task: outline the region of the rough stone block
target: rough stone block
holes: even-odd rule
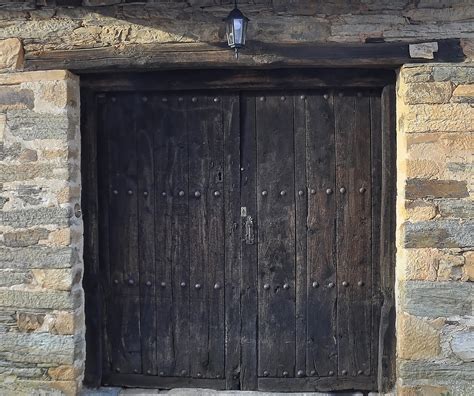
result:
[[[474,83],[474,67],[471,65],[448,66],[446,65],[435,65],[433,68],[433,77],[435,81],[450,81],[455,84],[469,84]]]
[[[469,84],[471,85],[460,85],[456,87],[453,93],[453,101],[456,102],[466,103],[470,103],[474,102],[474,84]]]
[[[407,281],[405,284],[405,297],[401,308],[411,315],[423,317],[447,317],[469,315],[473,315],[474,291],[474,284],[465,282],[437,282]]]
[[[400,377],[409,380],[425,379],[426,380],[435,382],[443,382],[447,380],[465,380],[470,381],[474,380],[474,363],[468,363],[464,362],[454,363],[449,361],[441,360],[435,362],[429,361],[420,361],[400,360],[398,367]]]
[[[0,71],[11,70],[17,70],[23,68],[24,57],[24,53],[22,44],[20,40],[16,38],[8,38],[4,40],[0,40]]]
[[[0,287],[10,287],[14,285],[18,285],[27,284],[31,282],[31,275],[27,272],[23,271],[7,270],[0,270]]]
[[[12,333],[3,334],[0,338],[0,355],[5,356],[8,360],[16,362],[40,363],[63,364],[73,364],[74,340],[73,336],[54,335],[46,333]]]
[[[8,87],[3,87],[0,91],[0,111],[3,111],[15,109],[32,109],[34,106],[34,96],[32,91],[28,89],[20,89]]]
[[[463,280],[465,280],[474,281],[474,251],[469,251],[464,253],[465,261],[465,263],[463,269]]]
[[[61,226],[65,226],[69,224],[69,220],[71,216],[70,212],[67,208],[55,207],[43,207],[39,208],[0,212],[0,224],[6,226],[10,226],[18,228],[23,228],[51,224]]]
[[[474,218],[474,200],[442,200],[437,202],[439,209],[440,215],[443,217],[450,217],[462,219],[467,219]]]
[[[69,247],[56,248],[42,247],[30,247],[18,249],[19,248],[13,249],[0,247],[0,269],[20,269],[43,268],[68,268],[75,264],[79,261],[79,256],[76,249]]]
[[[406,206],[407,214],[407,219],[413,221],[417,221],[430,220],[434,218],[437,214],[437,208],[435,204],[421,200],[417,200],[412,202],[407,202]]]
[[[5,246],[12,247],[24,247],[33,245],[37,244],[39,240],[47,238],[49,233],[47,229],[41,228],[36,228],[34,229],[22,230],[14,232],[8,232],[4,233],[4,242]]]
[[[437,104],[449,102],[452,92],[452,87],[450,82],[432,82],[428,83],[422,83],[406,84],[404,99],[406,104]]]
[[[449,103],[445,104],[433,104],[428,106],[424,105],[407,105],[400,116],[399,121],[399,128],[402,132],[409,133],[446,132],[465,132],[473,130],[474,120],[474,110],[469,103]]]
[[[73,274],[72,269],[32,269],[33,280],[35,284],[43,288],[48,289],[54,290],[67,291],[71,289],[73,281]]]
[[[60,365],[62,366],[53,367],[48,370],[48,375],[54,380],[74,380],[76,375],[75,372],[76,371],[74,366],[70,365]]]
[[[467,189],[467,181],[447,180],[413,178],[407,180],[406,183],[405,197],[410,200],[414,200],[422,198],[461,198],[468,197],[469,193]]]
[[[17,327],[20,332],[25,332],[29,333],[30,332],[35,331],[42,327],[45,320],[45,314],[38,314],[26,312],[17,312]]]
[[[426,221],[414,223],[408,222],[404,224],[404,246],[407,248],[419,248],[432,247],[443,248],[462,247],[474,247],[474,219],[465,221],[449,220],[444,220]]]
[[[410,315],[402,314],[397,318],[397,338],[399,341],[397,346],[398,352],[398,356],[402,359],[409,359],[413,360],[431,358],[438,356],[440,352],[440,333],[438,329],[427,321]]]
[[[474,330],[467,332],[461,332],[454,334],[450,344],[452,350],[455,355],[460,359],[466,362],[474,362]]]
[[[12,307],[33,309],[36,308],[52,309],[61,310],[74,309],[74,304],[73,299],[69,292],[54,292],[33,291],[11,290],[0,289],[0,306],[5,307]]]
[[[29,110],[12,110],[7,112],[7,124],[11,134],[25,140],[46,139],[60,139],[65,140],[74,133],[70,130],[75,126],[71,123],[66,114],[51,114],[39,113]]]

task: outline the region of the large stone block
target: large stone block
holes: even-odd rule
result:
[[[423,379],[427,381],[440,382],[455,380],[461,380],[474,381],[474,363],[458,362],[453,362],[441,359],[437,361],[420,361],[400,360],[398,365],[399,375],[406,380],[416,380]]]
[[[404,224],[404,246],[407,248],[428,248],[432,247],[441,248],[447,248],[458,247],[462,248],[474,246],[474,219],[465,221],[451,220],[443,220],[425,221],[414,223],[408,222]]]
[[[404,97],[405,103],[413,105],[416,104],[437,104],[449,102],[452,94],[452,86],[450,82],[431,82],[429,83],[420,83],[406,84],[405,88]]]
[[[74,336],[53,335],[46,333],[10,333],[3,334],[0,338],[0,356],[9,361],[16,362],[63,364],[72,364],[74,360]]]
[[[460,316],[473,314],[474,294],[474,284],[465,282],[438,282],[406,281],[404,288],[404,299],[401,303],[401,308],[411,315],[423,317],[452,317],[458,315]]]
[[[14,109],[32,109],[34,105],[34,96],[32,91],[28,89],[20,89],[7,87],[3,87],[0,91],[0,111],[4,111]]]
[[[448,104],[416,105],[406,105],[399,119],[399,127],[401,131],[408,133],[446,132],[465,132],[474,130],[474,110],[469,103],[446,103]]]
[[[474,67],[471,65],[447,66],[449,65],[435,65],[433,68],[433,77],[435,81],[450,81],[456,84],[469,84],[474,83]]]
[[[453,352],[457,357],[466,362],[474,362],[474,330],[467,332],[461,332],[454,334],[450,344]]]
[[[24,247],[33,245],[37,244],[39,240],[48,238],[49,233],[47,229],[41,228],[33,228],[35,229],[22,230],[14,232],[6,232],[3,234],[4,238],[4,242],[5,246],[12,247]]]
[[[55,292],[35,291],[12,290],[0,289],[0,306],[5,307],[30,308],[31,309],[39,308],[44,309],[52,309],[61,310],[74,309],[74,302],[70,292],[59,291]]]
[[[441,349],[440,346],[440,331],[428,321],[406,314],[400,314],[397,319],[397,338],[399,341],[397,347],[398,352],[397,353],[401,359],[412,359],[410,360],[433,358],[439,355]]]
[[[8,38],[4,40],[0,40],[0,71],[21,69],[23,67],[24,57],[24,53],[22,44],[20,40],[16,38]]]
[[[15,249],[0,247],[0,269],[21,269],[44,268],[68,268],[77,263],[80,259],[76,249],[69,247],[58,247],[54,248],[44,247],[31,247]]]
[[[423,198],[461,198],[468,197],[467,181],[426,179],[418,178],[413,178],[406,181],[405,198],[412,200]]]
[[[56,207],[43,207],[39,208],[0,212],[0,224],[6,226],[10,226],[18,228],[23,228],[35,226],[53,224],[51,225],[65,226],[69,224],[69,220],[71,216],[70,210],[66,208]]]
[[[441,200],[437,202],[439,210],[440,215],[443,217],[450,217],[462,219],[469,219],[474,218],[474,200]]]
[[[71,129],[74,127],[68,118],[66,114],[51,114],[39,113],[29,110],[11,110],[7,112],[7,125],[11,134],[25,140],[46,139],[58,139],[67,140],[73,133]]]
[[[59,179],[64,180],[68,178],[68,171],[66,167],[53,163],[39,163],[8,164],[0,164],[0,183],[20,181],[32,181],[37,178],[48,179]]]

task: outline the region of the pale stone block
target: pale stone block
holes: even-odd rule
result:
[[[447,386],[422,385],[418,386],[403,386],[398,389],[397,396],[445,396],[449,394]]]
[[[465,260],[464,269],[463,280],[465,280],[474,281],[474,251],[471,251],[464,253]]]
[[[69,268],[78,262],[79,258],[77,250],[70,247],[54,248],[37,246],[39,247],[14,248],[15,249],[0,247],[0,269],[20,269],[43,268]]]
[[[453,352],[457,357],[466,362],[474,362],[474,330],[466,332],[455,333],[451,341],[450,345]]]
[[[411,58],[413,58],[434,59],[434,53],[438,52],[438,43],[436,42],[426,42],[428,43],[409,44],[409,53]]]
[[[66,246],[70,245],[71,241],[71,229],[69,228],[63,228],[58,230],[50,232],[47,243],[51,245],[62,246]]]
[[[0,40],[0,71],[5,70],[17,70],[23,68],[24,57],[24,53],[22,44],[20,40],[16,38],[9,38],[4,40]]]
[[[17,333],[11,332],[2,335],[0,338],[0,352],[11,361],[35,363],[69,364],[73,364],[74,340],[73,336],[55,335],[44,333]]]
[[[474,109],[467,103],[446,103],[448,104],[418,105],[406,105],[401,111],[399,122],[400,131],[408,133],[445,132],[470,132],[474,131]]]
[[[35,284],[42,288],[54,290],[66,291],[70,290],[72,286],[73,274],[72,269],[33,269],[32,273]]]
[[[416,104],[440,104],[449,102],[452,94],[452,86],[450,82],[431,82],[427,83],[418,83],[406,84],[404,87],[404,95],[403,95],[405,103],[413,105]]]
[[[68,80],[79,81],[79,77],[73,74],[66,70],[49,70],[47,71],[21,72],[22,73],[12,73],[0,75],[0,85],[15,85],[27,82],[35,82],[52,81],[59,80],[57,81]]]
[[[436,205],[430,202],[422,201],[423,200],[418,200],[413,202],[408,202],[406,205],[407,215],[407,219],[413,221],[432,220],[437,214],[437,209]]]
[[[406,253],[406,261],[403,270],[402,278],[406,280],[427,280],[425,281],[457,280],[461,279],[463,267],[465,260],[464,256],[457,250],[451,249],[419,248],[421,249],[408,249]]]
[[[439,330],[434,327],[426,320],[402,313],[397,317],[397,339],[399,340],[397,346],[397,354],[400,358],[413,360],[422,359],[433,358],[439,355],[440,351],[440,335]]]
[[[6,125],[6,115],[4,114],[0,114],[0,144],[1,146],[4,142],[4,137]]]
[[[0,289],[0,306],[5,307],[30,308],[32,309],[36,308],[53,309],[61,310],[72,309],[74,308],[74,302],[69,292],[59,291],[55,292],[35,291],[11,290]]]
[[[461,96],[474,97],[474,84],[471,84],[467,85],[461,85],[457,86],[453,92],[453,96]]]
[[[66,335],[70,334],[74,334],[75,324],[75,315],[71,312],[58,312],[54,324],[54,331],[58,334]]]
[[[75,372],[76,371],[74,366],[72,365],[60,365],[62,366],[53,367],[48,370],[48,375],[54,380],[74,380],[76,375]]]

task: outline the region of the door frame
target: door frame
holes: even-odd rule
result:
[[[180,70],[140,73],[91,74],[81,76],[81,147],[82,201],[84,224],[84,272],[83,285],[85,293],[86,341],[86,368],[84,381],[86,385],[96,387],[102,385],[103,322],[104,302],[100,279],[99,218],[98,194],[97,137],[96,131],[98,102],[102,99],[100,93],[125,91],[224,90],[240,91],[265,89],[269,90],[335,88],[378,88],[382,90],[381,103],[381,140],[382,152],[381,185],[380,262],[380,283],[383,300],[378,343],[378,391],[387,391],[393,386],[395,379],[395,308],[394,297],[395,275],[395,216],[396,182],[395,71],[379,69],[306,69],[224,70]],[[336,390],[332,384],[323,382],[317,383],[318,391]],[[225,367],[228,386],[234,386],[237,380]]]

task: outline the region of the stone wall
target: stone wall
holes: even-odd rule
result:
[[[84,7],[56,7],[56,1],[46,0],[30,0],[19,2],[12,1],[11,6],[0,8],[0,39],[19,38],[23,43],[26,58],[49,51],[111,47],[119,49],[137,44],[181,44],[185,46],[195,42],[208,43],[221,43],[225,41],[222,19],[229,13],[233,0],[162,0],[158,1],[108,0],[83,0]],[[250,19],[248,39],[269,43],[310,42],[364,42],[368,40],[404,41],[425,40],[437,40],[445,38],[460,38],[466,54],[472,58],[474,51],[474,8],[470,0],[241,0],[238,5]]]
[[[27,395],[31,389],[57,390],[69,395],[75,394],[83,372],[84,354],[84,325],[82,279],[82,219],[75,216],[75,204],[80,202],[79,82],[77,77],[65,71],[0,74],[0,386],[2,395],[9,394]]]
[[[433,394],[474,395],[474,246],[474,65],[427,65],[408,65],[402,68],[399,75],[397,109],[398,114],[397,153],[398,162],[397,243],[397,362],[399,389],[402,395]]]

